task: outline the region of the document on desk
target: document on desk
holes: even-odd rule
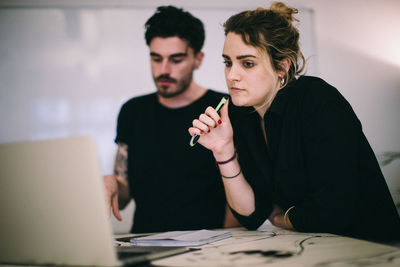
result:
[[[231,237],[233,234],[229,231],[207,230],[198,230],[194,231],[172,231],[143,237],[133,238],[130,240],[132,245],[137,246],[180,246],[195,247],[214,242]]]

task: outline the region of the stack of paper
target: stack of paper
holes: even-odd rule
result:
[[[191,246],[189,247],[199,246],[217,241],[231,237],[232,233],[229,231],[203,230],[199,230],[195,231],[174,231],[157,234],[148,236],[133,238],[131,240],[132,245],[137,246]]]

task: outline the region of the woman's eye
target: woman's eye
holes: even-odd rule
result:
[[[243,62],[244,67],[249,68],[250,68],[254,66],[254,63],[252,62],[247,61]]]
[[[224,63],[226,67],[231,67],[232,66],[232,62],[228,61],[227,62],[226,60],[222,62]]]

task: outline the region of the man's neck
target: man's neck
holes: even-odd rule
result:
[[[166,98],[159,95],[158,96],[159,103],[168,108],[180,108],[189,105],[200,98],[206,93],[207,89],[197,84],[193,81],[192,81],[188,88],[185,91],[178,95],[170,98]]]

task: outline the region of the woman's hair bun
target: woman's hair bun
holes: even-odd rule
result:
[[[289,21],[287,22],[300,21],[293,16],[293,15],[298,13],[298,10],[295,8],[289,7],[282,2],[273,2],[270,7],[270,10],[277,13],[285,18],[285,19]]]

